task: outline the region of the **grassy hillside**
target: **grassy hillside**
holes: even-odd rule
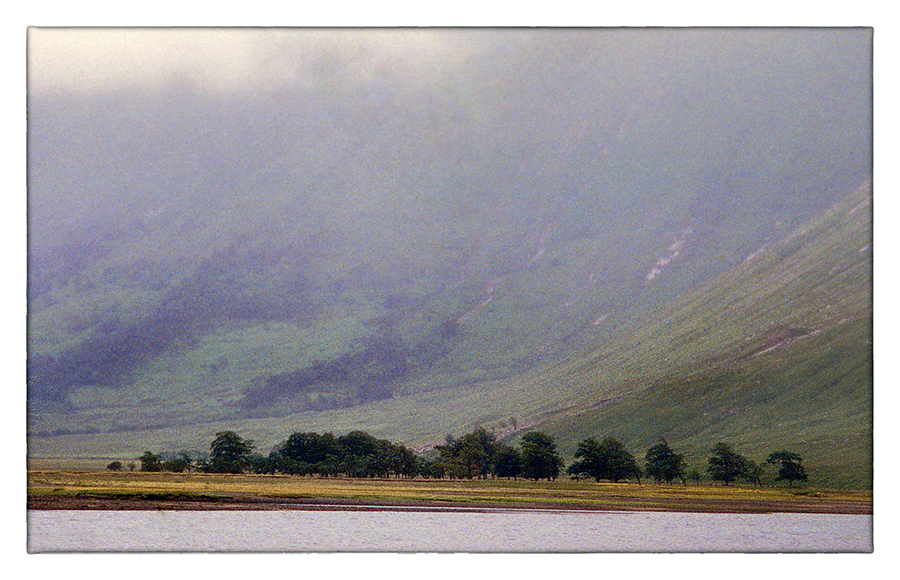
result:
[[[816,215],[870,173],[870,49],[867,31],[694,30],[674,31],[560,30],[445,31],[441,34],[469,56],[421,71],[412,62],[362,72],[363,63],[339,57],[341,39],[309,83],[211,94],[180,77],[157,90],[130,88],[92,93],[29,92],[29,270],[28,373],[31,434],[110,432],[340,409],[516,376],[618,341],[631,333],[629,321],[701,285]],[[284,33],[303,46],[306,32]]]
[[[853,346],[871,319],[870,209],[866,190],[830,209],[871,175],[871,30],[862,29],[504,30],[400,33],[423,48],[412,60],[393,58],[393,41],[379,32],[245,31],[259,47],[278,46],[299,73],[222,91],[180,71],[159,86],[125,84],[98,91],[28,89],[28,428],[31,454],[95,456],[142,453],[144,447],[205,449],[217,429],[239,429],[265,450],[298,428],[342,432],[358,428],[423,447],[481,424],[501,434],[586,412],[600,413],[665,387],[688,393],[696,386],[789,375],[787,384],[766,386],[774,395],[814,388],[839,392],[856,379],[831,377],[833,368],[858,368]],[[766,363],[809,348],[807,378],[800,377],[801,360]],[[197,42],[234,44],[212,30]],[[855,389],[841,403],[857,409]]]
[[[217,430],[232,428],[257,441],[258,448],[264,451],[295,430],[346,432],[359,428],[418,447],[440,442],[446,433],[460,434],[482,424],[504,437],[515,438],[512,418],[520,431],[537,426],[552,433],[569,459],[581,438],[612,434],[622,439],[638,456],[661,435],[702,469],[709,446],[722,439],[759,461],[778,446],[801,452],[815,484],[866,488],[871,483],[872,319],[871,186],[867,184],[787,237],[750,254],[745,261],[707,285],[644,314],[620,321],[615,333],[603,333],[603,347],[558,365],[504,379],[400,396],[350,408],[299,412],[276,417],[239,418],[199,424],[190,429],[176,426],[146,430],[30,438],[31,455],[134,458],[145,449],[204,450]]]
[[[726,441],[757,461],[783,446],[801,453],[814,480],[825,485],[871,486],[872,444],[872,277],[871,186],[865,185],[823,215],[700,290],[675,301],[634,325],[638,328],[623,344],[614,345],[552,371],[541,380],[603,389],[610,381],[636,394],[597,409],[542,425],[562,441],[562,448],[570,453],[583,437],[614,434],[640,454],[661,435],[685,452],[692,465],[703,466],[709,448],[717,441]]]

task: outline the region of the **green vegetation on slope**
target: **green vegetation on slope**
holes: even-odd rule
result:
[[[211,96],[173,86],[156,92],[29,96],[29,433],[110,432],[221,421],[256,421],[368,405],[342,416],[392,414],[372,422],[411,431],[457,430],[466,418],[446,409],[435,427],[407,426],[401,410],[418,395],[453,388],[453,404],[474,403],[469,385],[508,378],[609,343],[626,357],[617,361],[608,353],[602,388],[585,380],[592,401],[638,389],[651,364],[667,372],[665,357],[636,356],[644,346],[621,343],[645,324],[644,314],[723,272],[832,203],[870,171],[870,31],[848,30],[521,31],[441,32],[473,50],[472,59],[448,67],[426,82],[389,68],[372,84],[339,58],[321,70],[323,82],[270,93]],[[484,416],[532,415],[582,403],[585,385],[554,384],[522,399],[506,385],[484,405]]]
[[[208,436],[227,428],[250,434],[261,445],[275,445],[285,433],[296,429],[347,432],[359,428],[417,447],[439,444],[447,433],[462,433],[482,424],[504,438],[539,424],[559,442],[560,452],[570,460],[580,439],[612,434],[634,449],[646,448],[662,436],[684,453],[691,468],[701,466],[713,441],[728,440],[741,452],[761,462],[773,441],[805,456],[813,485],[864,487],[871,485],[872,415],[871,185],[867,184],[784,240],[772,243],[708,285],[643,315],[621,322],[617,333],[605,334],[603,348],[558,366],[505,379],[400,396],[364,406],[264,418],[224,420],[203,425],[191,436],[176,428],[132,432],[127,434],[103,433],[31,439],[31,450],[39,455],[123,457],[149,448],[204,448]]]
[[[541,379],[544,385],[555,381],[601,387],[611,380],[607,371],[620,360],[628,366],[612,375],[636,394],[591,411],[550,422],[541,427],[560,439],[562,449],[571,454],[579,438],[596,433],[612,433],[634,446],[645,446],[660,436],[685,449],[694,463],[708,451],[709,441],[727,439],[746,451],[760,456],[771,440],[781,441],[809,458],[816,483],[857,487],[872,485],[872,314],[871,187],[868,183],[819,218],[707,286],[669,304],[636,324],[636,331],[622,342],[550,371]]]

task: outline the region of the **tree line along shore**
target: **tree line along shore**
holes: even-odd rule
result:
[[[726,486],[741,479],[760,486],[767,467],[775,469],[773,482],[787,481],[789,486],[809,480],[800,455],[787,450],[772,451],[761,463],[749,459],[724,442],[718,442],[711,449],[704,472],[687,465],[682,454],[676,453],[663,437],[646,451],[643,464],[619,441],[611,436],[585,439],[578,444],[572,463],[566,469],[552,437],[540,431],[525,432],[517,446],[498,441],[494,434],[481,427],[458,438],[447,435],[445,443],[421,454],[416,454],[404,445],[381,439],[359,430],[338,437],[331,433],[295,432],[265,455],[254,451],[254,442],[230,430],[217,433],[206,454],[146,452],[137,459],[143,472],[182,472],[280,474],[306,476],[363,478],[487,479],[495,477],[553,481],[564,474],[572,478],[611,482],[652,480],[669,483],[693,481],[698,484],[707,477]],[[114,461],[106,465],[109,471],[136,470],[137,464]]]

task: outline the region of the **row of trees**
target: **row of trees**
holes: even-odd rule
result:
[[[553,480],[557,478],[564,465],[553,438],[543,432],[527,432],[516,447],[497,441],[494,434],[481,427],[457,439],[450,436],[430,453],[419,456],[403,445],[376,438],[361,430],[337,437],[330,433],[296,432],[265,456],[254,452],[254,441],[242,438],[231,430],[217,433],[207,457],[193,459],[185,453],[165,458],[147,451],[140,457],[141,471],[175,471],[194,470],[215,473],[281,473],[295,475],[345,476],[357,478],[374,477],[480,478],[497,477]],[[676,453],[663,438],[647,450],[642,469],[635,456],[619,441],[609,435],[599,442],[594,438],[588,438],[579,443],[575,453],[575,460],[566,471],[575,478],[587,477],[616,482],[646,477],[667,484],[679,479],[684,485],[689,478],[699,483],[701,476],[697,469],[688,470],[683,455]],[[711,479],[728,485],[740,478],[761,485],[762,466],[738,453],[725,443],[718,443],[712,448],[706,470]],[[770,454],[764,463],[780,466],[775,481],[804,481],[808,478],[798,454],[783,450]],[[121,462],[113,462],[107,468],[121,471]]]
[[[699,482],[701,478],[698,470],[694,469],[688,472],[683,455],[675,453],[663,437],[645,453],[645,469],[640,468],[634,456],[617,440],[608,436],[599,443],[593,438],[586,439],[579,444],[575,454],[576,461],[568,468],[568,473],[576,477],[587,476],[594,477],[598,482],[602,479],[616,482],[633,478],[639,482],[642,475],[660,482],[670,483],[677,479],[686,485],[686,478]],[[708,459],[706,470],[712,479],[728,485],[739,478],[746,479],[761,486],[762,466],[738,453],[725,443],[719,443],[714,446]],[[801,455],[782,450],[770,454],[764,463],[780,466],[775,481],[787,480],[792,487],[794,481],[806,481],[808,477],[802,465]]]
[[[337,437],[330,433],[320,434],[313,432],[295,433],[277,447],[263,460],[257,459],[251,468],[258,473],[273,473],[277,472],[289,474],[333,476],[342,475],[359,478],[372,477],[414,477],[417,473],[417,455],[404,445],[377,438],[363,431],[353,431],[346,435]]]
[[[762,466],[734,451],[726,443],[719,443],[714,446],[707,470],[713,479],[723,481],[725,486],[739,478],[744,478],[762,486],[760,478],[763,472]],[[787,480],[792,487],[794,481],[808,481],[808,476],[802,464],[802,459],[800,455],[786,450],[780,450],[770,454],[765,461],[766,464],[772,464],[780,467],[774,480],[779,481]]]
[[[490,476],[513,478],[522,477],[535,480],[544,479],[552,480],[558,477],[563,464],[554,441],[549,435],[541,432],[529,432],[523,435],[518,448],[497,441],[495,435],[480,427],[456,440],[448,436],[445,445],[437,446],[438,457],[431,461],[425,461],[426,474],[433,477],[470,478],[478,477],[485,479]]]
[[[524,435],[518,448],[497,442],[494,434],[480,428],[458,439],[448,436],[445,445],[438,445],[430,455],[419,456],[403,445],[376,438],[361,430],[337,437],[330,433],[296,432],[265,456],[254,452],[254,442],[243,438],[231,431],[218,432],[207,457],[195,459],[184,453],[169,458],[147,451],[140,457],[141,471],[168,471],[179,472],[191,470],[213,473],[281,473],[295,475],[345,476],[359,478],[372,477],[485,478],[498,476],[515,478],[520,476],[533,479],[553,479],[557,477],[563,464],[553,439],[544,433],[530,432]],[[121,462],[113,462],[107,468],[121,471]]]
[[[437,477],[485,478],[489,476],[552,480],[558,476],[563,465],[552,437],[540,432],[528,432],[521,439],[519,449],[497,441],[491,433],[480,428],[456,440],[449,438],[446,445],[438,446],[439,458],[429,464],[429,475]],[[634,479],[640,483],[643,476],[662,482],[671,483],[678,479],[686,486],[686,480],[691,479],[698,483],[702,477],[697,469],[688,470],[683,455],[676,453],[663,437],[645,453],[643,470],[634,455],[618,440],[609,436],[599,442],[594,438],[588,438],[580,442],[575,452],[575,460],[566,471],[575,478],[588,477],[616,482]],[[712,480],[722,481],[726,486],[741,477],[762,486],[763,467],[734,451],[726,443],[719,443],[713,447],[706,470]],[[798,454],[783,450],[769,455],[765,463],[779,465],[776,481],[804,481],[808,479]]]
[[[293,475],[309,475],[361,477],[414,477],[417,473],[417,456],[403,445],[374,437],[362,431],[354,431],[344,436],[336,437],[330,433],[322,435],[315,433],[295,433],[265,456],[254,452],[254,441],[243,438],[233,431],[224,431],[216,434],[207,456],[193,459],[186,452],[168,459],[147,450],[140,458],[140,471],[198,471],[210,473],[281,473]],[[121,470],[121,463],[116,466],[110,463],[109,469]]]
[[[191,470],[191,468],[197,468],[199,464],[204,464],[205,459],[193,460],[187,453],[181,453],[175,456],[169,457],[161,454],[157,455],[147,450],[139,459],[141,463],[140,470],[153,472],[157,471],[182,472]],[[114,462],[107,467],[112,470],[121,470],[121,464],[118,462]],[[134,463],[130,463],[129,467],[132,472],[134,469]]]

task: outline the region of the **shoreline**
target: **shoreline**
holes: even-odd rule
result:
[[[636,502],[625,505],[596,505],[581,503],[529,502],[525,503],[483,502],[458,503],[437,501],[405,500],[394,501],[371,499],[361,500],[337,498],[301,498],[225,496],[217,497],[166,497],[149,499],[136,497],[111,497],[84,495],[29,494],[27,504],[28,511],[59,510],[82,511],[102,510],[112,511],[362,511],[445,512],[482,513],[502,511],[507,512],[593,512],[602,513],[667,512],[735,514],[796,513],[854,515],[873,515],[871,503],[861,505],[857,502],[828,502],[804,503],[795,501],[745,500],[719,500],[711,502],[687,502],[675,499],[668,501]]]

